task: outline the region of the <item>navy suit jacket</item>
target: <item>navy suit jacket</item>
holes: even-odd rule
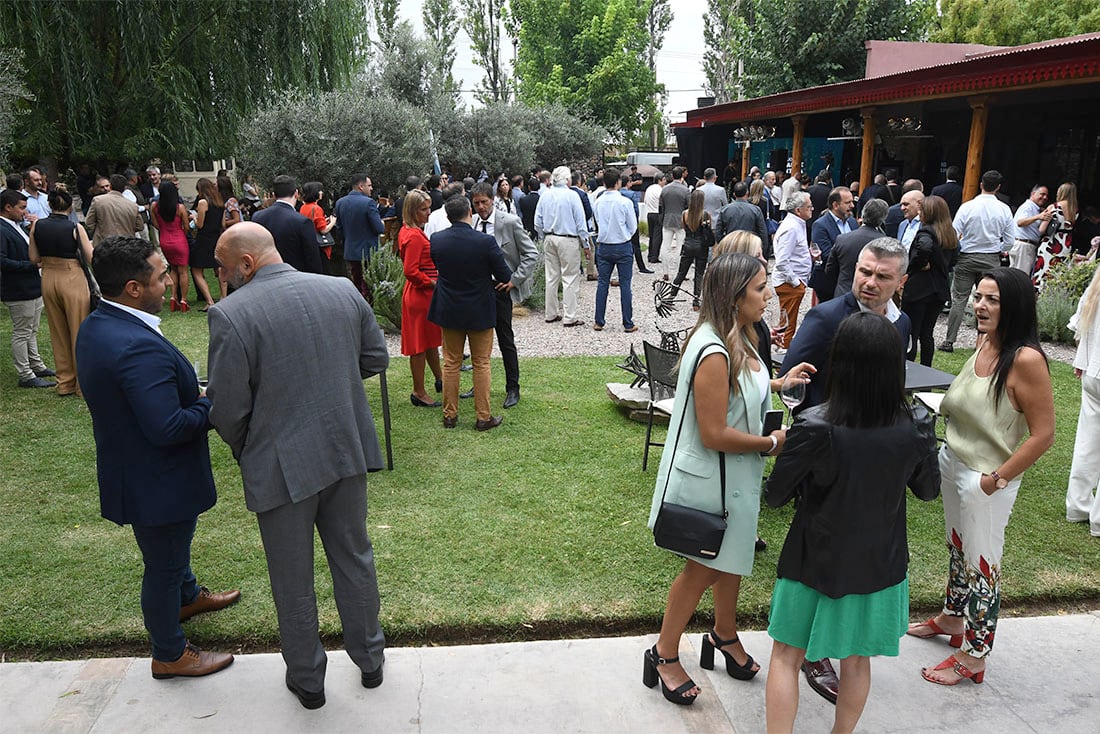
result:
[[[859,304],[853,292],[849,292],[843,296],[822,303],[808,311],[803,323],[797,330],[780,370],[780,374],[784,375],[792,368],[802,362],[810,362],[817,370],[807,388],[806,399],[792,412],[796,413],[824,402],[829,370],[828,358],[832,340],[843,319],[859,310]],[[899,333],[898,349],[904,352],[908,347],[911,327],[911,323],[904,311],[894,323]]]
[[[838,227],[831,213],[827,211],[818,218],[813,224],[811,234],[811,241],[815,242],[821,250],[823,263],[826,260],[840,232]],[[848,217],[848,224],[851,232],[859,228],[859,222],[853,217]]]
[[[944,199],[948,206],[952,218],[962,204],[962,185],[956,181],[947,181],[944,183],[936,186],[931,190],[930,195],[938,196]]]
[[[276,202],[254,214],[251,220],[267,228],[274,238],[276,247],[285,262],[301,272],[324,273],[317,235],[317,230],[311,221],[283,202]]]
[[[887,237],[897,238],[900,225],[905,218],[901,210],[900,202],[889,207],[886,219],[883,224],[883,230]]]
[[[428,319],[443,328],[473,331],[492,329],[496,324],[496,302],[495,283],[508,283],[513,275],[494,236],[475,231],[467,222],[457,222],[447,229],[434,233],[430,239],[430,254],[439,274],[429,309]]]
[[[97,471],[102,516],[121,525],[157,526],[189,521],[216,504],[216,494],[207,440],[210,401],[199,395],[197,379],[192,364],[172,343],[132,315],[104,301],[82,324],[75,344],[79,383],[92,418],[97,454]]]
[[[385,230],[376,201],[359,190],[354,189],[337,201],[334,207],[334,213],[337,219],[337,226],[344,234],[344,261],[360,262],[379,246],[379,237]]]

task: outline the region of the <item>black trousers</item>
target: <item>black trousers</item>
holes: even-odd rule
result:
[[[918,346],[920,354],[920,364],[931,367],[935,350],[933,331],[945,300],[934,295],[912,302],[903,302],[901,310],[909,316],[911,323],[911,334],[907,352],[907,360],[916,361]]]
[[[662,243],[662,227],[658,213],[647,213],[647,219],[649,234],[648,261],[652,263],[658,262]]]
[[[506,379],[506,391],[519,391],[519,377],[518,354],[515,344],[512,322],[512,300],[509,292],[497,291],[497,314],[495,331],[504,366]]]
[[[702,283],[708,263],[709,248],[685,243],[682,247],[678,273],[672,283],[678,287],[686,278],[689,269],[694,263],[695,273],[693,277],[693,305],[698,307]]]

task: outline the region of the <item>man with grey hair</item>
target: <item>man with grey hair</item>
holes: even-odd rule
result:
[[[667,255],[663,258],[664,269],[663,280],[670,280],[670,274],[674,275],[679,266],[680,252],[685,236],[682,215],[688,207],[691,191],[684,180],[688,169],[676,165],[672,171],[671,180],[660,193],[660,207],[662,219],[662,246]]]
[[[541,191],[535,213],[535,229],[543,243],[545,270],[545,321],[551,323],[564,320],[563,327],[574,327],[585,323],[577,317],[577,306],[580,283],[582,238],[587,238],[588,230],[580,198],[570,189],[571,171],[567,166],[559,166],[551,172],[551,185]],[[563,289],[560,303],[558,296],[559,283]]]
[[[777,338],[773,353],[780,355],[790,343],[796,331],[799,311],[813,267],[813,261],[808,247],[806,222],[812,217],[813,209],[810,195],[805,192],[797,192],[786,202],[790,213],[780,224],[773,238],[775,262],[771,283],[779,300],[780,307],[787,317],[787,327]]]
[[[796,413],[824,402],[829,373],[829,354],[833,338],[842,321],[848,316],[859,311],[876,313],[889,319],[897,328],[899,337],[895,347],[903,354],[908,347],[911,327],[910,319],[893,303],[893,295],[905,284],[908,260],[905,248],[895,239],[881,236],[864,245],[859,255],[852,289],[843,296],[824,302],[807,312],[803,326],[791,342],[779,374],[786,374],[792,366],[805,362],[815,365],[817,371],[807,388],[805,400],[795,409]],[[835,705],[840,682],[830,661],[824,659],[817,661],[804,660],[802,667],[811,688]]]
[[[865,204],[861,226],[850,232],[839,235],[830,252],[826,263],[825,274],[828,281],[835,282],[833,298],[840,298],[851,291],[856,262],[863,247],[873,240],[883,237],[882,225],[888,212],[888,205],[882,199],[872,199]]]
[[[706,168],[703,175],[705,183],[699,187],[704,194],[704,209],[710,216],[712,222],[716,221],[719,210],[728,204],[729,200],[725,189],[716,184],[717,173],[714,168]]]

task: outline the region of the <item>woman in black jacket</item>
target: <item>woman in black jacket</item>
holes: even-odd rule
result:
[[[831,350],[826,402],[798,414],[767,484],[766,501],[776,508],[798,496],[797,508],[779,560],[768,631],[774,641],[766,689],[767,731],[791,731],[798,708],[798,672],[803,659],[841,658],[841,670],[833,732],[852,732],[864,707],[870,687],[870,655],[898,655],[899,640],[908,627],[907,541],[905,488],[907,483],[917,497],[928,501],[938,496],[940,483],[933,420],[925,410],[907,405],[904,389],[904,358],[894,325],[880,315],[858,312],[845,319],[836,333]]]
[[[921,365],[931,366],[935,349],[933,332],[938,315],[949,296],[949,280],[946,250],[955,250],[959,244],[946,201],[939,196],[927,196],[921,204],[920,228],[911,245],[909,255],[908,279],[904,287],[901,308],[909,317],[912,323],[907,359],[915,361],[919,345]]]

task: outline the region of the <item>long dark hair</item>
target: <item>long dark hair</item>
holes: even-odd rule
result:
[[[166,222],[171,222],[175,220],[178,212],[179,200],[178,189],[175,184],[168,182],[162,182],[159,187],[159,198],[156,204],[159,216]]]
[[[905,351],[897,328],[883,316],[867,312],[856,312],[842,321],[833,339],[829,359],[829,372],[826,385],[826,419],[833,424],[856,428],[888,427],[909,410],[905,397]]]
[[[1039,340],[1037,330],[1036,297],[1030,276],[1015,268],[998,267],[982,275],[980,280],[991,279],[997,284],[999,290],[1000,316],[996,332],[1000,345],[1000,351],[994,371],[993,389],[995,402],[999,402],[1004,395],[1008,377],[1013,365],[1017,351],[1023,347],[1032,347],[1047,359]]]

